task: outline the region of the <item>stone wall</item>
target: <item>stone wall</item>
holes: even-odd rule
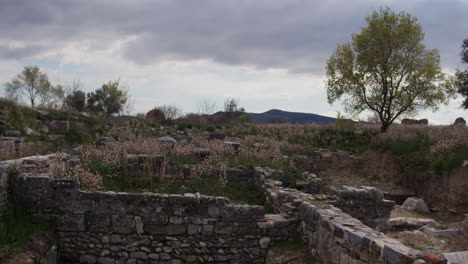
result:
[[[64,158],[60,158],[63,162],[63,166],[66,166],[68,162],[67,163],[68,156],[62,153],[57,154],[53,154],[49,155],[28,157],[12,160],[0,161],[0,187],[6,189],[7,189],[9,182],[9,176],[12,171],[15,171],[19,173],[32,174],[49,172],[50,168],[50,161],[53,159],[59,158],[59,156]]]
[[[150,194],[135,194],[104,192],[86,192],[79,190],[77,183],[71,180],[53,180],[47,175],[15,177],[12,186],[12,192],[28,209],[37,221],[50,224],[56,230],[59,240],[59,248],[63,259],[72,263],[158,263],[211,262],[234,263],[263,263],[267,248],[271,240],[287,239],[293,235],[288,233],[289,223],[280,217],[265,215],[263,206],[231,205],[226,198],[205,196],[196,194],[174,195]]]
[[[355,264],[373,263],[404,264],[413,262],[419,252],[405,246],[395,239],[387,237],[382,233],[367,226],[357,219],[345,213],[340,209],[330,204],[334,196],[319,194],[307,194],[294,189],[283,188],[281,182],[273,180],[275,171],[267,168],[254,168],[255,179],[264,191],[268,200],[277,212],[287,215],[291,222],[296,219],[298,235],[306,242],[312,254],[320,259],[320,263],[328,264],[351,263]]]
[[[339,199],[330,203],[341,209],[345,212],[362,221],[366,224],[374,228],[384,228],[385,221],[389,218],[395,204],[395,201],[385,200],[383,193],[374,187],[362,187],[344,186],[340,189],[334,188],[330,192]]]

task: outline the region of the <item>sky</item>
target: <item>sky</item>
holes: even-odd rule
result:
[[[236,98],[248,112],[264,112],[270,109],[314,113],[335,117],[343,109],[338,102],[331,106],[326,101],[325,78],[325,63],[338,45],[350,41],[353,33],[358,33],[365,24],[365,17],[382,7],[389,7],[395,12],[405,11],[418,18],[425,34],[424,42],[428,48],[440,50],[442,71],[453,74],[457,68],[464,69],[459,56],[463,39],[468,37],[468,0],[351,0],[347,1],[297,0],[117,0],[0,0],[0,85],[9,81],[27,65],[37,65],[48,75],[52,83],[68,85],[75,80],[80,80],[85,91],[91,91],[101,87],[106,81],[120,79],[127,88],[134,102],[133,113],[146,112],[156,106],[174,105],[186,112],[196,112],[198,103],[206,98],[221,107],[227,97]],[[428,110],[420,112],[415,118],[428,118],[431,124],[450,124],[458,117],[468,118],[468,112],[460,108],[462,98],[458,97],[435,112]]]

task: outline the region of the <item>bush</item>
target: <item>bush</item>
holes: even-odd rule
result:
[[[66,141],[71,144],[78,144],[82,145],[91,144],[93,141],[93,137],[83,129],[79,127],[74,127],[70,129],[69,130],[66,135]]]
[[[158,123],[154,122],[150,122],[149,121],[148,126],[155,129],[159,129],[160,127],[160,125]]]

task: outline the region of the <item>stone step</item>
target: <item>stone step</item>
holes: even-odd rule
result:
[[[442,254],[445,256],[449,263],[464,264],[468,264],[468,251],[464,251],[460,252],[444,253]]]

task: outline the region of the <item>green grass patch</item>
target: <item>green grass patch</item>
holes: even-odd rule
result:
[[[12,251],[22,251],[26,236],[38,231],[44,230],[46,228],[44,226],[33,223],[29,215],[27,215],[21,206],[17,202],[13,202],[2,214],[0,221],[0,258]]]

